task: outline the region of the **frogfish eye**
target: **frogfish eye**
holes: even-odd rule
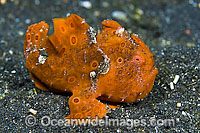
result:
[[[140,55],[135,55],[133,58],[133,62],[137,64],[143,64],[145,61],[144,57],[143,57]]]

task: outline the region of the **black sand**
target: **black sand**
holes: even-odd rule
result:
[[[36,0],[30,1],[10,0],[4,5],[0,5],[0,85],[0,105],[1,111],[0,122],[0,131],[17,132],[45,132],[50,131],[57,132],[61,131],[66,132],[132,132],[136,131],[143,132],[200,132],[200,41],[199,37],[200,29],[200,7],[199,2],[191,0],[164,0],[160,1],[154,0],[141,0],[137,3],[130,0],[118,1],[113,0],[103,1],[97,1],[91,0],[92,8],[88,9],[80,6],[78,1],[72,0]],[[70,111],[67,102],[70,95],[61,95],[42,91],[36,88],[33,83],[25,66],[25,60],[23,52],[23,45],[25,32],[29,25],[44,20],[52,25],[52,18],[61,17],[65,17],[68,12],[74,13],[86,19],[86,22],[97,29],[102,26],[95,25],[101,25],[101,21],[107,19],[113,19],[117,21],[128,30],[138,34],[149,47],[154,54],[156,65],[159,70],[159,74],[156,78],[152,92],[142,101],[130,104],[123,104],[117,109],[106,115],[113,119],[146,119],[147,121],[151,118],[160,119],[173,119],[176,125],[155,125],[151,126],[147,125],[136,125],[131,129],[129,129],[130,125],[122,126],[109,126],[105,127],[93,126],[72,126],[68,127],[58,126],[42,126],[40,122],[42,117],[46,115],[51,117],[51,119],[62,119],[68,115]],[[25,118],[30,114],[29,109],[36,109],[38,114],[34,115],[38,122],[32,127],[28,127],[25,123]],[[111,15],[114,10],[121,10],[127,14],[126,20],[118,20]],[[170,88],[169,83],[174,80],[175,75],[179,75],[180,78],[174,86],[174,90]]]

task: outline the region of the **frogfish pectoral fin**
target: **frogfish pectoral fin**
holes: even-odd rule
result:
[[[30,73],[31,79],[33,79],[36,87],[42,90],[47,91],[49,90],[39,79],[35,77],[33,73],[32,72]]]
[[[86,90],[79,93],[73,93],[73,94],[70,98],[68,102],[70,109],[70,115],[65,118],[68,119],[78,119],[95,118],[101,118],[105,116],[107,112],[107,106],[96,99],[97,95],[94,93],[88,90]]]

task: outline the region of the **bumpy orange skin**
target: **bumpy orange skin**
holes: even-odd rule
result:
[[[97,35],[89,25],[80,17],[72,13],[69,17],[63,18],[57,18],[53,20],[54,24],[54,34],[47,36],[49,25],[43,21],[37,24],[34,24],[28,27],[24,44],[24,50],[26,61],[26,66],[30,72],[31,77],[34,81],[37,87],[43,90],[58,92],[63,92],[67,91],[73,93],[69,100],[70,114],[67,118],[85,118],[89,117],[93,118],[97,115],[100,119],[105,116],[108,109],[106,105],[97,100],[96,98],[114,102],[133,102],[137,100],[145,98],[151,90],[156,76],[158,72],[154,65],[153,55],[143,41],[141,40],[135,35],[130,36],[117,22],[110,20],[106,20],[102,22],[103,28],[102,32]]]

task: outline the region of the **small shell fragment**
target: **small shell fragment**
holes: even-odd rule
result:
[[[173,82],[170,82],[170,89],[174,89],[174,85]]]
[[[6,4],[7,1],[5,0],[0,0],[0,5],[2,5]]]
[[[180,77],[179,75],[175,75],[175,77],[173,81],[173,82],[175,85],[178,81]]]
[[[113,11],[112,13],[112,17],[113,17],[120,20],[127,21],[128,17],[127,19],[127,14],[125,12],[121,11]]]
[[[12,70],[11,72],[12,74],[16,73],[16,70]]]
[[[24,32],[22,31],[18,31],[18,35],[21,36],[25,35],[24,34]]]
[[[181,103],[177,103],[177,107],[181,107]]]
[[[9,54],[13,55],[13,51],[11,50],[7,51],[9,52]]]
[[[80,1],[79,4],[80,6],[85,8],[90,9],[92,8],[92,5],[90,1]]]
[[[182,111],[182,115],[186,116],[188,114],[184,111]]]
[[[37,110],[32,109],[28,109],[30,110],[28,111],[34,115],[37,113]]]

